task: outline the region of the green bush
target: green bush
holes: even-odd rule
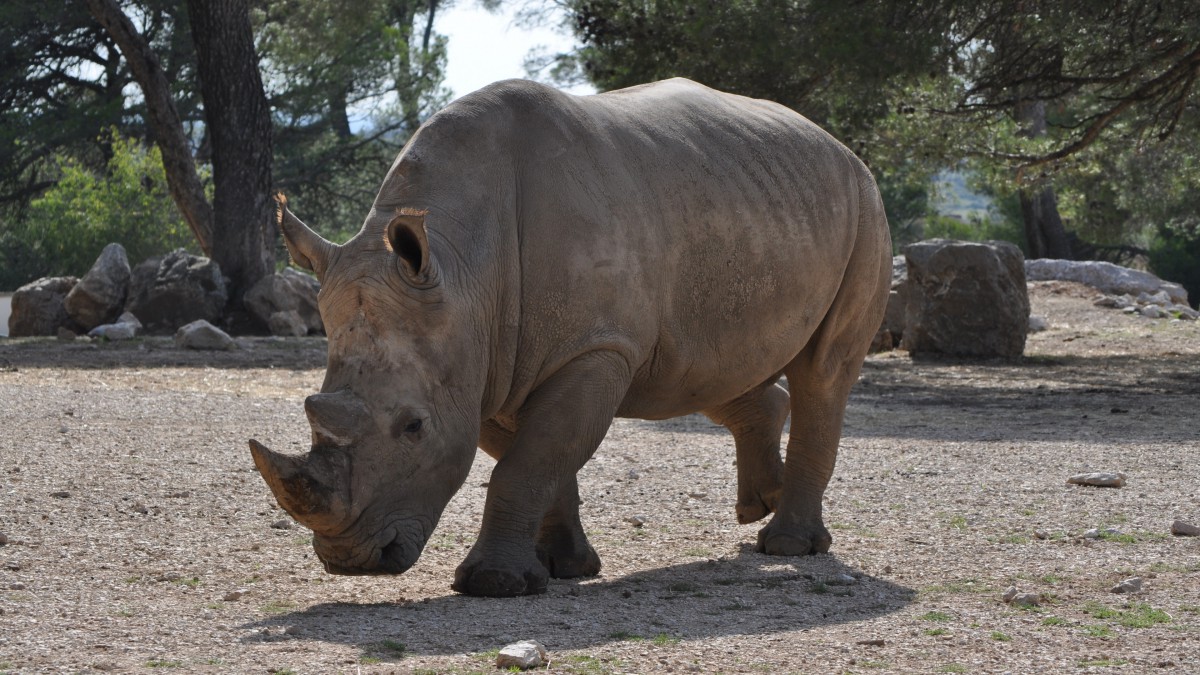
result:
[[[113,130],[111,138],[112,155],[103,174],[98,174],[71,157],[58,160],[59,182],[31,202],[18,221],[7,223],[0,234],[6,258],[0,280],[0,287],[20,285],[40,276],[57,275],[82,275],[88,270],[106,244],[116,242],[125,247],[131,265],[180,247],[197,250],[193,237],[170,197],[159,150],[155,147],[147,148],[135,139],[120,138]]]
[[[1150,248],[1149,265],[1152,272],[1164,280],[1180,283],[1187,291],[1190,304],[1194,307],[1200,307],[1200,222],[1191,221],[1160,227],[1157,238]]]

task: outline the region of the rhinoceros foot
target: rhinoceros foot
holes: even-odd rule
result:
[[[832,541],[832,537],[826,528],[820,523],[805,525],[782,526],[776,518],[759,532],[756,551],[770,555],[795,556],[829,552]]]
[[[505,566],[495,561],[483,560],[472,563],[470,555],[467,560],[456,569],[452,590],[468,595],[492,597],[509,597],[538,594],[546,592],[549,575],[545,567],[534,558],[525,565],[514,564],[510,566]]]
[[[537,547],[537,555],[540,562],[548,570],[550,577],[562,579],[566,578],[589,577],[599,574],[602,561],[581,531],[578,537],[557,536],[552,538],[544,536],[540,538]]]
[[[749,494],[740,495],[735,508],[737,519],[740,524],[748,524],[759,520],[774,512],[779,502],[782,492],[780,481],[775,480],[770,488],[762,490],[752,486],[745,491]]]

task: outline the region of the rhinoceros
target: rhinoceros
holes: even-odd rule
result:
[[[328,335],[327,370],[320,391],[303,402],[313,435],[309,454],[282,455],[250,440],[253,460],[283,509],[314,532],[313,547],[329,573],[399,575],[415,563],[446,505],[468,476],[478,446],[494,459],[479,536],[453,578],[452,589],[471,595],[512,596],[544,592],[549,579],[596,575],[601,563],[580,524],[577,472],[596,450],[616,416],[656,420],[699,412],[731,431],[737,456],[737,521],[747,523],[775,514],[757,536],[758,551],[791,556],[828,551],[832,540],[822,521],[822,495],[833,472],[847,398],[884,313],[892,268],[891,243],[880,195],[869,171],[853,153],[803,117],[779,104],[723,93],[681,78],[595,95],[578,97],[527,81],[501,81],[449,104],[418,129],[390,168],[359,233],[339,246],[313,232],[280,200],[279,224],[293,262],[320,279],[319,309]],[[792,415],[784,462],[780,456],[781,430]]]

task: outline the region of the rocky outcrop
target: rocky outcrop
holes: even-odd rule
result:
[[[67,314],[85,331],[112,322],[121,314],[126,299],[131,272],[125,250],[120,244],[113,243],[106,246],[91,268],[66,296],[64,303]]]
[[[1177,305],[1187,305],[1187,291],[1179,284],[1165,281],[1148,272],[1122,267],[1111,263],[1099,261],[1074,261],[1051,259],[1038,259],[1024,262],[1026,277],[1029,281],[1060,280],[1078,282],[1094,288],[1107,295],[1116,296],[1128,295],[1136,298],[1143,295],[1152,296],[1161,292],[1164,300]]]
[[[1029,306],[1022,254],[1016,246],[1006,242],[968,242],[944,240],[929,240],[905,247],[909,292],[901,347],[913,353],[934,353],[971,357],[1017,359],[1022,355],[1029,324]]]
[[[259,322],[268,326],[273,335],[298,336],[323,332],[323,326],[317,304],[319,285],[315,278],[293,269],[287,268],[280,272],[266,277],[257,282],[245,295],[244,302],[247,311]]]
[[[193,255],[180,248],[164,256],[152,270],[150,265],[144,263],[134,270],[126,310],[134,314],[143,324],[147,332],[160,334],[173,332],[181,326],[197,320],[219,322],[228,298],[224,279],[217,264],[210,259]]]
[[[64,306],[65,298],[78,282],[77,277],[44,277],[21,287],[11,297],[11,314],[8,321],[9,337],[56,336],[60,327],[74,331],[78,328],[68,314]]]

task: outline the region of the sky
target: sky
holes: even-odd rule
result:
[[[522,78],[526,76],[523,65],[524,58],[532,48],[543,46],[553,51],[565,51],[573,44],[572,38],[547,26],[529,29],[516,26],[513,21],[514,3],[506,3],[503,10],[494,14],[481,9],[472,0],[464,0],[435,18],[435,30],[448,37],[448,59],[445,83],[457,97],[467,94],[495,81],[510,78]],[[571,90],[575,93],[592,93],[591,88],[584,87]]]

